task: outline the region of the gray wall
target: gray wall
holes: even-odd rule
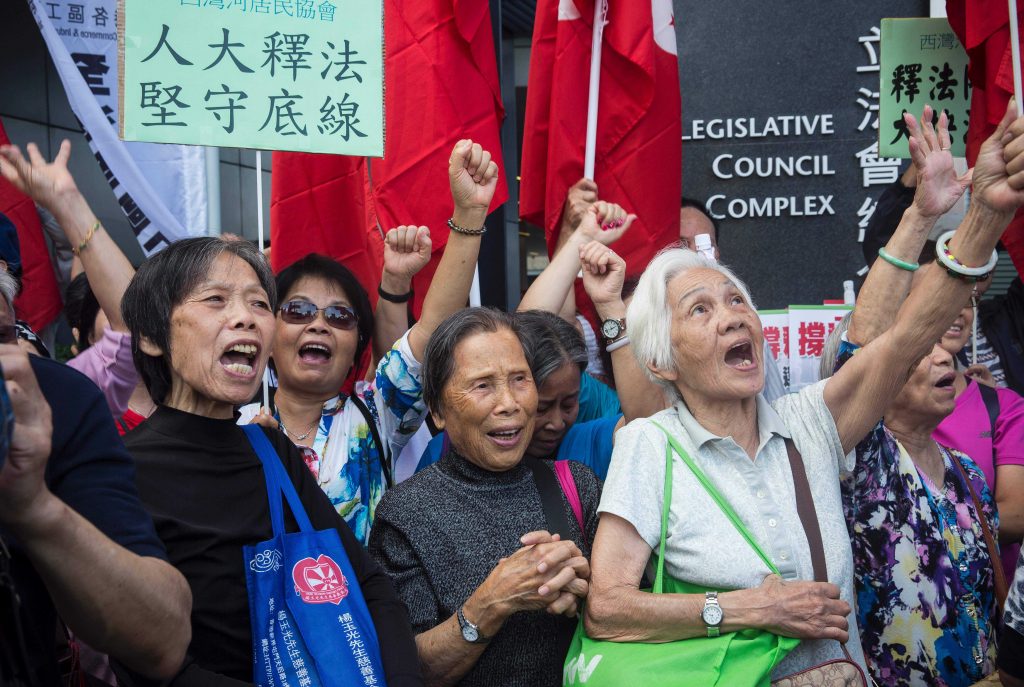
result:
[[[83,136],[39,31],[24,0],[4,0],[0,6],[0,118],[12,142],[23,147],[28,142],[36,142],[47,157],[52,157],[64,137],[72,141],[71,172],[100,220],[133,262],[142,261],[142,253]],[[256,209],[255,153],[251,150],[224,149],[220,150],[221,214],[222,230],[255,239],[257,226]],[[270,168],[271,155],[263,154],[264,210],[269,213]],[[266,221],[269,237],[269,214]]]

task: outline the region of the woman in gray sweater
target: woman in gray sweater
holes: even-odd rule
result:
[[[568,463],[571,482],[557,483],[553,462],[523,458],[533,430],[538,395],[514,318],[502,312],[473,307],[456,314],[441,324],[425,350],[424,397],[437,422],[450,435],[450,446],[439,462],[387,492],[377,508],[369,545],[370,553],[391,576],[410,613],[420,660],[428,684],[446,685],[529,686],[561,685],[564,657],[576,625],[575,615],[588,590],[590,545],[596,529],[600,484],[590,469],[578,463]],[[580,508],[577,516],[566,491],[578,493]],[[548,485],[548,490],[547,510],[540,492]]]

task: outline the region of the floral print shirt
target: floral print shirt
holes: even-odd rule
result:
[[[307,465],[316,478],[318,483],[363,545],[367,544],[375,510],[386,488],[380,450],[364,415],[353,398],[337,396],[325,402],[316,436],[311,447],[301,447]],[[357,382],[353,395],[359,398],[373,420],[381,440],[385,445],[385,459],[393,476],[395,461],[403,448],[425,419],[427,411],[422,395],[421,364],[413,357],[406,334],[379,363],[373,383]],[[258,405],[254,404],[242,409],[240,423],[248,422],[258,411]]]
[[[980,468],[965,454],[940,446],[945,468],[942,484],[933,484],[881,422],[856,448],[856,470],[845,476],[842,485],[844,505],[854,556],[857,614],[864,651],[872,677],[878,685],[970,686],[994,670],[996,610],[993,569],[978,518],[985,517],[996,537],[998,521],[994,500]],[[960,462],[980,500],[983,514],[977,513],[969,489],[954,461]],[[843,342],[839,362],[847,360],[854,347]]]

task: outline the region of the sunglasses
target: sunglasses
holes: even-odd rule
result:
[[[323,312],[325,322],[331,327],[342,330],[351,330],[355,328],[357,323],[357,317],[355,312],[352,308],[342,305],[333,305],[322,308],[318,308],[315,304],[301,300],[292,300],[281,305],[279,309],[283,320],[290,324],[307,324],[312,322],[316,319],[318,312]]]

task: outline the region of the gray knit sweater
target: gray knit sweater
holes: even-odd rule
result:
[[[377,507],[368,551],[394,580],[400,598],[408,605],[414,633],[425,632],[451,617],[498,563],[521,547],[519,537],[530,531],[548,529],[540,499],[531,472],[522,465],[503,473],[486,471],[451,452],[440,461],[387,492]],[[562,666],[577,620],[536,611],[518,613],[509,618],[459,685],[497,687],[559,687],[562,682]],[[567,500],[563,500],[573,539],[588,558],[597,525],[601,483],[589,468],[573,461],[570,468],[583,506],[586,534],[580,532]]]

